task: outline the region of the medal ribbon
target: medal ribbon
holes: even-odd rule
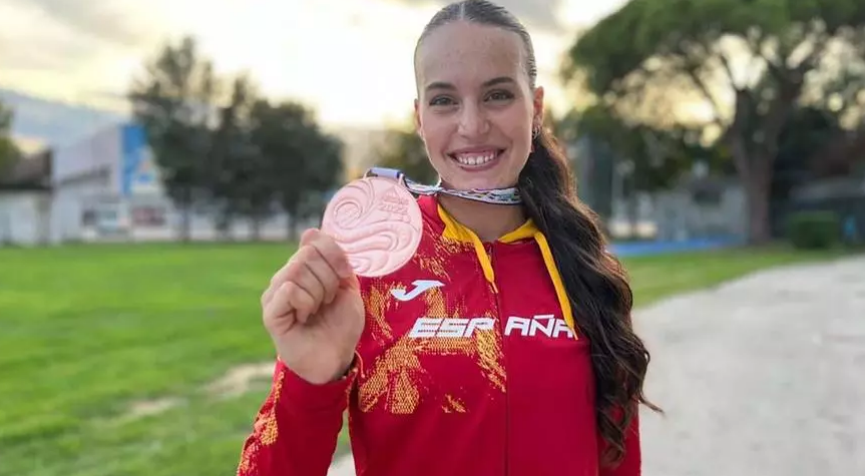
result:
[[[433,195],[440,193],[480,202],[503,205],[519,205],[522,201],[517,188],[513,187],[498,189],[455,190],[442,187],[440,182],[436,185],[427,185],[418,183],[406,177],[404,173],[396,169],[377,167],[373,167],[366,172],[364,177],[375,176],[389,178],[399,181],[411,192],[416,195]]]

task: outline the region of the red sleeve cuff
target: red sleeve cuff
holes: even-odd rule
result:
[[[346,376],[336,381],[320,385],[310,383],[291,371],[281,360],[277,362],[277,379],[282,379],[281,390],[282,394],[278,401],[290,412],[315,413],[341,412],[347,408],[349,392],[358,372],[358,366],[353,364]]]

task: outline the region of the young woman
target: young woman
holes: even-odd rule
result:
[[[357,279],[337,243],[317,230],[306,231],[296,254],[275,275],[262,297],[263,319],[278,352],[273,387],[244,446],[238,474],[242,476],[326,476],[346,410],[357,474],[371,476],[640,475],[639,403],[647,404],[641,389],[650,356],[631,327],[632,294],[621,265],[605,251],[605,242],[593,214],[577,200],[567,160],[554,138],[542,126],[544,91],[536,85],[535,57],[529,34],[507,10],[485,0],[468,0],[446,6],[431,21],[420,38],[415,54],[417,128],[443,187],[458,191],[498,189],[511,204],[492,204],[445,193],[417,198],[423,217],[423,237],[417,253],[407,265],[386,277]]]

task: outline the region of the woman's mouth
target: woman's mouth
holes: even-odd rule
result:
[[[474,171],[487,169],[493,166],[497,160],[502,156],[504,149],[487,149],[487,150],[464,152],[460,152],[449,154],[449,157],[459,164],[461,168]]]

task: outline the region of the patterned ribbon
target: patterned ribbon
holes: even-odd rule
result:
[[[457,190],[445,188],[441,186],[441,181],[435,185],[426,185],[415,182],[406,177],[404,173],[396,169],[377,167],[373,167],[366,172],[364,177],[375,176],[389,178],[396,180],[403,184],[408,190],[416,195],[432,195],[441,193],[466,199],[471,200],[494,204],[505,205],[517,205],[523,203],[516,187],[483,190],[479,189],[471,190]]]

